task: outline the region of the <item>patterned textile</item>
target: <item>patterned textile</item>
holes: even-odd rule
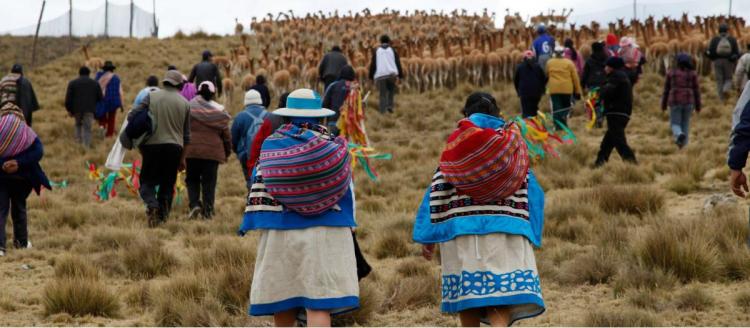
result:
[[[454,186],[448,182],[439,170],[434,176],[432,182],[430,196],[430,219],[431,223],[440,223],[457,217],[477,215],[498,215],[509,216],[525,220],[529,220],[528,184],[525,178],[520,187],[511,195],[501,200],[490,203],[479,203],[470,197],[456,192]]]
[[[288,124],[281,127],[264,141],[259,158],[259,168],[269,194],[288,208],[300,214],[309,216],[321,214],[336,205],[345,196],[351,182],[351,160],[346,141],[341,138],[333,138],[323,126],[306,124]]]
[[[459,122],[457,130],[453,132],[448,139],[448,143],[440,159],[440,169],[443,173],[446,181],[456,187],[460,193],[468,195],[477,203],[491,203],[500,201],[514,194],[521,186],[525,180],[527,171],[529,167],[529,160],[527,147],[518,130],[513,125],[495,130],[490,128],[481,128],[468,119],[464,119]]]
[[[0,104],[9,102],[17,103],[18,84],[18,80],[21,78],[21,74],[11,73],[3,77],[0,81]]]
[[[120,80],[118,76],[111,72],[98,72],[96,78],[103,92],[104,97],[101,101],[97,103],[96,116],[97,119],[101,119],[108,113],[113,112],[122,107],[122,100],[120,92]]]
[[[0,117],[0,158],[10,158],[19,154],[30,147],[36,139],[38,137],[33,130],[24,123],[23,115],[15,111],[9,111]],[[6,103],[11,105],[13,103]]]
[[[191,120],[195,120],[220,131],[224,129],[228,126],[231,117],[220,104],[212,101],[207,101],[201,97],[195,97],[189,102],[190,106],[190,110]]]
[[[463,236],[440,244],[442,289],[441,311],[449,313],[454,313],[474,308],[494,307],[499,306],[506,307],[510,312],[511,322],[541,314],[545,309],[537,267],[532,245],[522,236],[499,233]],[[484,312],[481,320],[488,324],[488,318]]]

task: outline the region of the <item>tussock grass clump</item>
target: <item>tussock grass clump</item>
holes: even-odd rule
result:
[[[358,325],[365,326],[374,314],[378,313],[382,309],[383,301],[384,301],[381,289],[382,286],[379,286],[370,279],[366,279],[360,282],[360,293],[359,295],[360,307],[356,310],[350,313],[334,317],[333,326],[354,326]]]
[[[246,247],[237,240],[227,239],[220,239],[215,241],[212,247],[206,250],[200,251],[193,257],[193,267],[197,269],[204,269],[213,270],[219,267],[227,266],[244,268],[245,267],[251,267],[254,265],[256,254],[253,248]]]
[[[133,231],[119,228],[105,228],[103,229],[98,229],[92,234],[91,241],[91,245],[100,250],[113,249],[118,249],[122,247],[128,247],[137,237]]]
[[[610,185],[602,185],[593,189],[591,196],[598,204],[600,209],[607,214],[613,214],[624,213],[642,216],[651,213],[657,213],[662,210],[665,202],[664,195],[654,188],[641,185],[614,186]]]
[[[129,288],[125,296],[125,301],[130,307],[137,308],[143,310],[152,305],[152,289],[150,283],[146,281],[142,281]]]
[[[613,287],[615,295],[622,295],[626,289],[641,289],[654,290],[662,288],[671,288],[677,284],[678,278],[671,273],[660,268],[653,268],[647,267],[640,262],[634,265],[628,265],[619,270],[613,281]]]
[[[600,248],[590,249],[586,252],[578,255],[572,260],[565,262],[562,267],[559,279],[562,282],[572,284],[582,284],[586,283],[594,285],[607,282],[616,275],[621,261],[618,253],[614,249],[598,247]]]
[[[718,278],[720,266],[718,249],[713,241],[705,237],[704,232],[694,224],[687,224],[683,221],[673,220],[661,220],[653,224],[637,242],[634,248],[638,258],[648,267],[657,268],[672,273],[682,281],[687,282],[692,280],[707,281]]]
[[[655,316],[648,312],[634,309],[614,310],[601,309],[588,313],[584,319],[583,326],[598,327],[649,327],[658,326],[659,322]]]
[[[658,292],[646,289],[636,289],[629,293],[627,297],[628,302],[633,305],[641,309],[659,311],[663,309],[665,305],[663,301],[662,297],[660,297]]]
[[[118,300],[103,284],[92,278],[77,278],[69,279],[57,279],[46,286],[43,292],[42,302],[47,315],[59,313],[67,313],[73,316],[83,316],[88,315],[108,317],[114,317],[119,314],[120,304]]]
[[[81,257],[74,255],[63,256],[61,259],[55,261],[55,276],[60,279],[65,278],[80,278],[97,280],[99,277],[99,270],[88,262],[83,260]]]
[[[394,231],[380,236],[375,245],[374,251],[376,258],[381,259],[390,257],[397,258],[401,258],[409,256],[412,252],[409,242],[411,239],[408,232],[400,231]]]
[[[221,326],[228,321],[228,317],[219,301],[209,295],[204,282],[198,277],[194,275],[175,277],[151,296],[154,306],[154,318],[157,325],[164,326]]]
[[[590,240],[594,229],[593,225],[584,219],[577,217],[575,218],[555,223],[551,221],[546,230],[550,235],[559,237],[559,238],[573,242],[586,243],[586,241]]]
[[[582,198],[590,196],[582,192],[576,191],[568,191],[564,193],[557,193],[552,196],[548,196],[548,202],[545,206],[545,219],[552,221],[558,221],[565,220],[576,217],[580,217],[588,219],[595,219],[604,215],[596,204],[586,203],[580,201]]]
[[[740,291],[735,297],[735,304],[746,311],[750,311],[750,291]]]
[[[640,166],[619,162],[610,164],[610,167],[604,169],[608,171],[606,175],[611,175],[615,183],[626,184],[641,184],[654,182],[654,170],[644,165]]]
[[[138,278],[150,279],[160,275],[168,275],[178,266],[178,260],[171,252],[164,248],[158,240],[153,238],[139,240],[129,247],[121,251],[121,256],[123,265],[131,277]]]
[[[399,264],[397,268],[397,272],[404,277],[422,277],[431,275],[431,270],[430,263],[425,260],[421,258],[414,258],[403,262]]]
[[[385,302],[388,309],[410,309],[430,305],[435,305],[439,303],[439,298],[441,297],[440,284],[437,277],[424,276],[426,277],[409,277],[405,278],[397,277],[390,280],[387,289],[387,296]]]
[[[238,267],[228,267],[220,269],[217,279],[213,284],[215,297],[224,306],[225,310],[231,314],[237,315],[242,313],[246,310],[249,300],[249,296],[253,274],[253,266],[248,266],[244,268]]]
[[[678,308],[682,310],[687,310],[704,311],[709,309],[713,306],[715,302],[712,296],[710,295],[703,289],[698,286],[691,286],[684,290],[676,296],[675,302]]]

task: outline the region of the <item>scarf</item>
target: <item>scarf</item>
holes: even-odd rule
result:
[[[228,125],[231,118],[229,114],[225,112],[223,106],[213,101],[207,101],[201,96],[197,96],[190,101],[190,111],[191,119],[199,122],[209,127],[220,131],[225,129]]]
[[[101,72],[97,73],[97,80],[103,92],[103,100],[97,103],[96,116],[97,118],[101,118],[108,113],[113,112],[122,107],[122,101],[120,93],[120,78],[112,72],[106,71],[108,72]]]
[[[180,93],[187,101],[191,101],[192,99],[196,97],[197,93],[196,87],[194,83],[190,82],[186,83],[185,83]],[[188,78],[184,78],[185,81]]]
[[[37,138],[36,133],[24,123],[23,116],[20,112],[6,110],[7,105],[16,106],[11,103],[7,103],[3,108],[3,113],[0,117],[0,158],[11,158],[21,153],[30,147]]]
[[[334,138],[322,125],[306,123],[294,123],[281,126],[276,132],[265,140],[262,146],[259,161],[259,171],[263,177],[268,193],[286,207],[302,215],[310,216],[322,214],[336,205],[344,196],[349,189],[352,177],[350,159],[346,141],[342,138]]]

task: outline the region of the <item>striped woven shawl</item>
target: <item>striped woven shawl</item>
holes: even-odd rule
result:
[[[16,111],[3,111],[3,115],[0,116],[0,158],[11,158],[19,154],[29,148],[33,143],[37,137],[34,131],[25,124],[22,114]],[[12,105],[12,103],[7,103],[8,104]]]

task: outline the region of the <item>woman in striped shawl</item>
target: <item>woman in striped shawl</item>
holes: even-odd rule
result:
[[[26,125],[23,115],[18,107],[10,102],[6,102],[0,109],[0,256],[5,256],[6,242],[5,230],[7,217],[10,212],[13,222],[14,240],[13,245],[17,248],[30,248],[31,244],[28,239],[26,200],[33,189],[39,194],[42,187],[51,189],[49,182],[39,163],[43,155],[43,148],[40,140],[31,128]]]
[[[544,195],[528,165],[527,149],[514,126],[506,124],[499,116],[499,110],[493,97],[485,93],[474,93],[468,98],[463,113],[467,117],[459,122],[459,127],[449,138],[438,169],[418,211],[414,228],[413,239],[423,245],[423,256],[429,260],[433,257],[435,245],[439,243],[442,269],[442,312],[458,313],[462,326],[478,326],[482,322],[497,326],[507,326],[518,320],[541,314],[545,309],[541,291],[540,282],[532,246],[540,247],[542,232]]]

